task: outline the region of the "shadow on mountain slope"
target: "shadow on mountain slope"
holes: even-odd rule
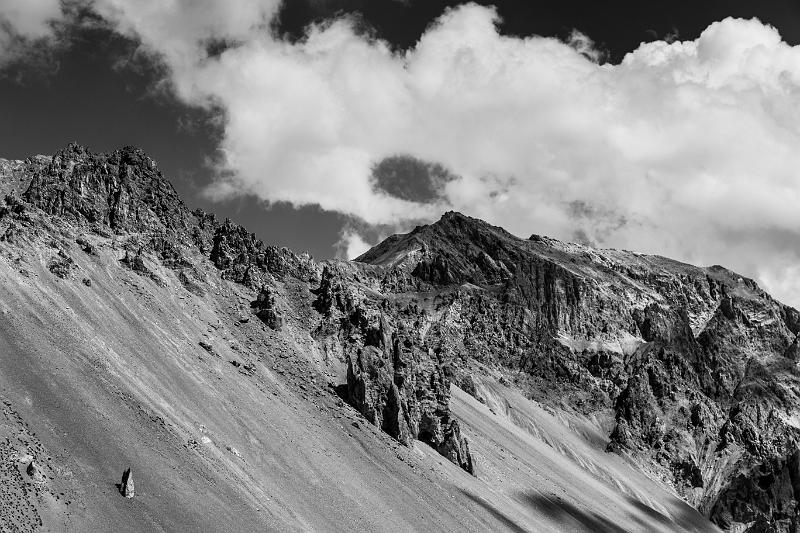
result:
[[[654,521],[664,525],[669,525],[673,522],[669,518],[660,512],[657,511],[650,506],[633,497],[629,496],[627,499],[630,504]]]
[[[558,497],[549,497],[539,493],[529,492],[524,494],[520,497],[538,512],[544,515],[554,522],[559,523],[572,522],[578,524],[583,530],[598,533],[625,533],[626,530],[616,525],[609,520],[597,514],[584,511]]]
[[[647,516],[651,521],[667,528],[679,528],[690,531],[695,531],[702,527],[708,527],[703,516],[696,510],[681,500],[676,498],[672,498],[672,508],[678,510],[678,514],[672,518],[658,511],[649,505],[632,496],[628,496],[627,501],[639,512],[638,516],[634,514],[629,515],[633,521],[641,524],[643,530],[647,530],[652,525],[641,520],[642,515]]]
[[[459,489],[462,494],[487,511],[510,530],[516,533],[527,533],[529,530],[521,526],[514,520],[498,509],[488,501],[481,497],[463,489]]]

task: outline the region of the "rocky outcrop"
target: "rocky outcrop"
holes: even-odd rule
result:
[[[403,444],[408,445],[415,439],[425,442],[456,464],[473,474],[473,465],[467,442],[461,434],[458,421],[451,419],[449,407],[450,389],[450,368],[440,348],[428,345],[414,325],[420,317],[420,311],[413,306],[402,306],[385,299],[369,297],[377,295],[356,282],[346,268],[329,265],[324,269],[315,305],[326,319],[317,333],[318,337],[333,337],[342,345],[347,363],[346,395],[348,402],[361,412],[369,422],[379,427]]]
[[[535,235],[524,241],[486,223],[449,212],[439,222],[393,237],[359,257],[364,272],[382,280],[373,286],[388,299],[418,302],[417,294],[426,294],[427,312],[415,320],[428,345],[445,347],[452,356],[449,372],[470,390],[471,360],[502,372],[529,396],[546,404],[591,415],[612,410],[617,423],[609,435],[608,449],[628,455],[720,525],[743,531],[783,531],[798,527],[794,455],[800,444],[795,421],[800,413],[800,372],[796,367],[798,312],[775,301],[753,282],[721,267],[699,268],[658,257],[613,250],[599,250]]]
[[[280,331],[283,327],[283,317],[276,303],[275,295],[264,285],[256,298],[251,304],[255,315],[270,328],[276,331]]]
[[[131,499],[135,497],[135,486],[133,476],[130,468],[128,468],[123,472],[120,487],[120,493],[126,498]]]
[[[62,250],[59,250],[56,256],[52,257],[48,263],[48,269],[56,276],[63,279],[69,278],[74,267],[74,260]]]
[[[718,499],[711,513],[711,518],[719,525],[726,528],[739,524],[749,524],[747,531],[796,531],[800,512],[797,502],[800,497],[800,465],[797,450],[788,457],[763,463],[749,472],[737,475]]]
[[[89,240],[84,237],[77,237],[76,242],[83,252],[90,255],[95,255],[95,249]]]
[[[442,371],[419,351],[414,349],[412,342],[396,333],[388,334],[384,331],[377,334],[388,336],[381,339],[377,346],[367,345],[357,349],[355,356],[348,356],[348,375],[347,379],[348,399],[370,422],[379,427],[407,446],[413,439],[418,438],[436,447],[442,440],[442,419],[448,412],[449,384]]]
[[[221,222],[213,215],[200,210],[190,212],[152,159],[136,147],[127,147],[105,154],[94,153],[74,142],[51,157],[39,156],[0,169],[6,175],[0,182],[17,181],[22,185],[7,188],[9,193],[20,192],[23,203],[10,194],[0,209],[0,218],[5,212],[22,219],[26,204],[35,207],[52,216],[58,216],[99,234],[115,233],[135,236],[136,243],[125,264],[145,275],[150,275],[135,266],[144,252],[150,253],[175,272],[182,284],[191,292],[201,295],[206,291],[195,266],[186,259],[185,246],[194,246],[222,272],[224,278],[257,289],[271,280],[293,278],[310,282],[318,281],[318,267],[308,254],[297,255],[287,249],[266,245],[242,227],[228,220]],[[87,253],[93,253],[90,242],[84,235],[78,244]]]
[[[442,455],[468,472],[474,475],[475,471],[472,456],[470,452],[467,438],[462,436],[458,420],[450,420],[443,433],[443,437],[437,446],[437,450]]]
[[[101,224],[109,226],[112,230],[134,232],[156,231],[186,234],[191,219],[188,211],[172,186],[157,168],[156,163],[137,148],[128,147],[106,154],[95,154],[76,144],[71,144],[48,160],[39,160],[37,165],[31,160],[33,176],[27,189],[22,196],[24,200],[52,215],[56,215],[85,224]]]
[[[280,280],[290,277],[306,281],[317,280],[317,272],[315,264],[307,254],[299,256],[287,249],[266,245],[242,227],[228,220],[220,224],[213,216],[204,216],[201,225],[205,232],[213,235],[210,242],[209,256],[214,265],[223,272],[223,277],[254,288],[261,287],[272,278]],[[199,241],[203,244],[202,232],[197,232]]]
[[[141,276],[149,278],[162,287],[164,284],[163,280],[147,266],[144,260],[144,250],[141,246],[137,251],[126,250],[124,256],[120,261],[120,263]]]

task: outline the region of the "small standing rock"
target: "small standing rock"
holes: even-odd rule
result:
[[[26,473],[37,483],[43,483],[45,480],[45,476],[39,466],[38,466],[33,459],[27,466]]]
[[[120,493],[126,498],[134,498],[135,494],[134,481],[130,467],[123,472],[120,488]]]
[[[268,287],[264,286],[261,290],[256,299],[251,303],[251,307],[254,309],[256,316],[270,328],[276,331],[280,331],[283,326],[283,318],[278,308],[274,294]]]

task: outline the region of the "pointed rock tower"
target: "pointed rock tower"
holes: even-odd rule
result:
[[[130,467],[123,472],[120,488],[120,493],[126,498],[134,498],[135,493],[133,476],[132,476]]]

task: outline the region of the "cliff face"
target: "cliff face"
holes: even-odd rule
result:
[[[368,420],[407,446],[415,439],[425,442],[468,472],[475,473],[467,439],[462,436],[458,421],[451,417],[449,405],[451,378],[454,370],[441,345],[429,343],[427,334],[421,328],[424,315],[416,301],[398,298],[393,294],[376,290],[377,280],[374,271],[356,266],[331,264],[324,268],[314,307],[323,314],[324,319],[314,334],[328,351],[334,346],[335,357],[343,357],[347,365],[346,397]]]
[[[456,381],[470,380],[476,364],[500,370],[530,397],[549,405],[590,415],[611,412],[615,421],[607,449],[628,456],[724,528],[744,524],[755,532],[799,527],[797,452],[798,444],[798,311],[774,300],[753,282],[721,267],[700,268],[662,258],[614,250],[596,250],[535,235],[525,241],[489,224],[450,212],[436,223],[387,240],[357,259],[372,266],[382,290],[414,303],[430,302],[417,319],[428,343],[446,355]]]
[[[99,155],[73,144],[53,156],[18,162],[0,161],[0,250],[3,260],[27,280],[32,266],[42,261],[54,279],[94,286],[84,259],[114,258],[102,268],[123,280],[129,274],[151,283],[162,299],[185,289],[196,306],[213,304],[229,310],[209,331],[223,329],[231,340],[225,366],[266,388],[277,373],[326,416],[340,417],[340,407],[315,404],[306,396],[342,398],[372,425],[410,449],[419,440],[467,472],[481,477],[481,460],[475,457],[473,436],[452,410],[454,385],[495,409],[494,379],[556,413],[596,421],[602,432],[592,444],[624,457],[721,526],[736,530],[781,531],[800,526],[798,455],[798,376],[800,314],[768,296],[753,282],[721,267],[700,268],[659,257],[614,250],[599,250],[537,236],[525,240],[459,213],[447,213],[439,222],[388,239],[353,262],[314,262],[310,257],[265,244],[241,226],[186,207],[152,160],[134,147]],[[220,358],[220,346],[204,338],[199,345],[205,357]],[[262,341],[270,362],[252,355]],[[189,437],[190,446],[196,449],[204,434]],[[667,530],[685,527],[664,518]],[[554,517],[563,511],[540,505]],[[137,496],[142,489],[137,466]],[[219,367],[206,379],[218,379]]]
[[[48,213],[81,223],[107,226],[116,231],[162,231],[181,235],[186,233],[191,220],[188,211],[174,189],[157,168],[156,163],[141,151],[130,146],[107,154],[92,154],[79,145],[72,144],[39,166],[32,168],[32,179],[23,194],[23,199]]]

